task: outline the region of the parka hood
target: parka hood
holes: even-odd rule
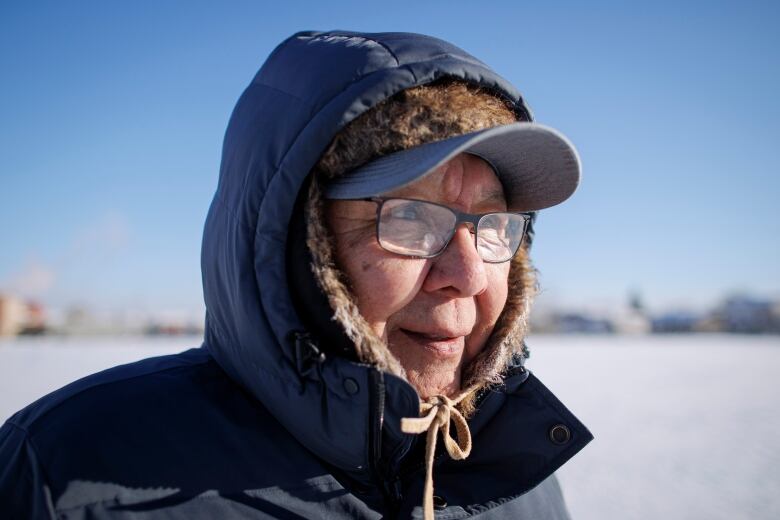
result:
[[[415,33],[299,32],[282,43],[272,53],[237,102],[225,135],[218,187],[206,221],[202,251],[203,284],[207,311],[205,344],[220,366],[268,409],[304,446],[335,467],[358,474],[371,464],[371,426],[367,418],[371,409],[379,408],[385,440],[382,450],[398,452],[409,443],[409,436],[400,431],[399,418],[418,415],[420,398],[406,381],[347,354],[324,357],[323,352],[339,352],[337,347],[321,344],[306,331],[311,320],[297,312],[289,281],[288,240],[299,224],[302,195],[308,175],[337,132],[362,113],[400,91],[447,77],[463,80],[489,90],[511,102],[520,119],[531,120],[531,114],[517,90],[480,61],[447,42]],[[379,377],[383,390],[379,399],[369,390]]]

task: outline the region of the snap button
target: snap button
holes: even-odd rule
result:
[[[359,386],[356,380],[352,378],[345,378],[343,381],[343,386],[345,390],[348,394],[353,395],[357,394],[359,390]]]
[[[445,509],[447,506],[447,502],[441,496],[435,495],[431,498],[433,499],[433,504],[435,509],[440,510]]]
[[[565,425],[561,424],[557,424],[550,429],[549,433],[549,437],[551,441],[555,444],[559,445],[566,444],[570,440],[571,436],[571,432]]]

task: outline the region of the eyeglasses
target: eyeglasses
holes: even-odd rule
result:
[[[461,223],[467,223],[474,237],[476,249],[483,261],[490,263],[501,263],[510,260],[520,247],[531,216],[524,213],[496,212],[481,214],[471,214],[458,211],[437,203],[412,199],[371,197],[357,200],[377,203],[377,217],[376,232],[378,241],[381,247],[388,251],[402,255],[423,258],[431,258],[439,255],[444,251]]]

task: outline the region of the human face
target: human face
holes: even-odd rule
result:
[[[379,244],[376,237],[376,203],[362,201],[328,201],[325,215],[335,239],[335,259],[348,278],[360,312],[374,332],[383,339],[404,368],[410,381],[423,399],[437,394],[454,395],[460,390],[462,368],[483,349],[506,302],[508,287],[509,262],[494,264],[483,262],[475,247],[473,237],[465,224],[459,227],[444,252],[433,258],[426,259],[403,256],[386,251]],[[469,154],[460,154],[427,176],[407,186],[381,195],[431,201],[473,214],[507,210],[502,186],[492,169],[484,160]]]

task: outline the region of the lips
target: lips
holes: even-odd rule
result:
[[[408,335],[410,335],[434,341],[448,340],[458,338],[463,336],[465,334],[460,334],[447,331],[416,331],[408,329],[401,328],[402,331]]]
[[[433,341],[437,341],[454,339],[457,336],[449,335],[436,334],[417,332],[404,330],[407,334],[414,335],[420,337],[424,339],[428,339]]]
[[[447,332],[421,332],[404,329],[399,330],[414,343],[440,356],[448,357],[460,354],[463,348],[463,335],[457,335]]]

